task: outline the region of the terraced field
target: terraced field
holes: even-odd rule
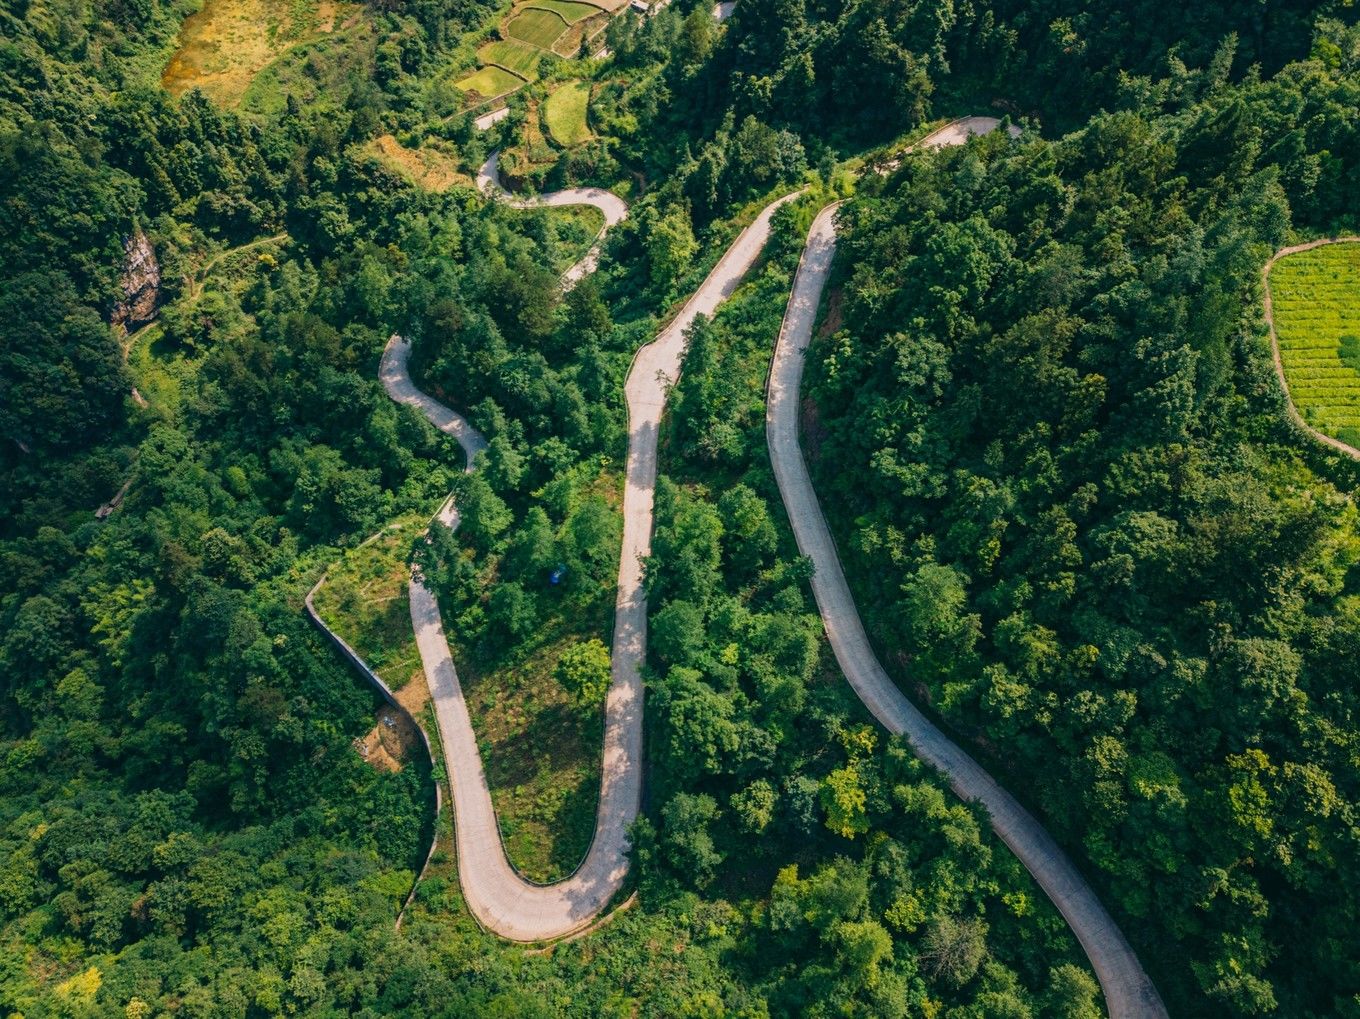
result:
[[[526,9],[538,9],[558,14],[569,25],[601,12],[599,8],[591,4],[579,2],[575,0],[533,0],[525,5]]]
[[[581,81],[574,81],[563,84],[550,95],[545,103],[543,119],[549,133],[556,143],[566,148],[590,139],[591,135],[587,119],[587,112],[591,91],[590,83]]]
[[[1360,243],[1336,243],[1283,255],[1270,270],[1269,282],[1275,327],[1290,397],[1308,425],[1351,446],[1360,446]]]
[[[477,51],[478,60],[485,65],[497,65],[527,79],[533,79],[544,54],[541,50],[525,43],[513,40],[489,42]]]
[[[524,79],[498,66],[488,65],[453,83],[462,91],[483,99],[491,99],[511,92],[524,84]]]
[[[546,50],[551,50],[554,44],[570,28],[567,22],[560,14],[547,10],[532,8],[523,8],[505,24],[505,33],[508,38],[518,39]]]

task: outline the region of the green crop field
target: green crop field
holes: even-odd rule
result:
[[[596,6],[571,0],[533,0],[525,5],[525,9],[534,9],[554,12],[559,15],[570,25],[593,15],[601,14],[601,10]]]
[[[549,96],[544,106],[543,118],[548,131],[555,142],[565,147],[578,144],[590,138],[591,134],[587,120],[587,112],[591,91],[589,82],[574,81],[563,84]]]
[[[485,99],[493,98],[513,91],[525,83],[523,79],[497,66],[488,65],[454,83],[456,87],[465,92],[475,94]]]
[[[495,64],[528,79],[533,79],[536,75],[538,66],[543,58],[543,52],[536,47],[513,40],[489,42],[477,51],[478,60],[485,65]]]
[[[1343,243],[1323,246],[1283,257],[1271,269],[1269,281],[1276,329],[1291,397],[1303,418],[1319,431],[1353,445],[1360,445],[1360,243]]]
[[[521,10],[506,23],[505,32],[508,37],[521,40],[549,51],[557,39],[567,31],[568,25],[561,15],[545,10],[528,8]]]

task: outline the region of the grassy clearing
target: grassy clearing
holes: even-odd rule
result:
[[[525,80],[497,66],[488,65],[465,77],[454,82],[455,87],[472,96],[482,100],[494,99],[514,91],[524,84]]]
[[[479,49],[477,55],[480,62],[485,65],[497,65],[527,79],[533,79],[543,58],[543,52],[537,48],[515,40],[503,40],[489,43]]]
[[[558,659],[575,638],[563,638],[539,648],[523,662],[485,676],[476,675],[460,661],[459,670],[484,761],[488,782],[509,858],[529,879],[548,883],[568,876],[582,859],[592,838],[599,790],[602,744],[602,712],[584,713],[575,707],[552,674]]]
[[[551,50],[554,44],[569,28],[567,21],[559,14],[547,10],[524,8],[514,15],[506,22],[505,31],[507,38],[518,39],[545,50]]]
[[[437,140],[432,140],[427,144],[415,149],[404,146],[391,135],[382,135],[368,144],[367,149],[382,162],[419,186],[428,190],[441,193],[456,185],[474,187],[475,183],[472,177],[463,171],[460,159],[452,149]]]
[[[153,323],[129,338],[127,362],[134,385],[155,412],[170,422],[181,420],[182,394],[191,387],[197,370],[196,364],[182,348],[177,348],[166,342],[163,330],[158,323]]]
[[[423,673],[409,613],[408,589],[409,575],[408,561],[411,545],[424,530],[429,518],[424,513],[407,515],[389,524],[375,541],[346,552],[342,560],[329,569],[326,580],[313,601],[319,614],[394,691],[400,691],[413,681],[422,687]]]
[[[357,23],[362,9],[358,5],[326,0],[292,0],[286,3],[272,3],[267,0],[206,0],[202,9],[185,20],[180,30],[179,46],[162,73],[161,84],[175,96],[197,87],[218,104],[230,106],[239,102],[258,73],[291,48]]]
[[[1269,279],[1277,336],[1291,396],[1302,417],[1315,429],[1353,445],[1360,445],[1360,243],[1326,245],[1283,257],[1272,268]]]
[[[587,113],[591,92],[590,82],[572,81],[562,85],[549,96],[544,106],[544,122],[553,140],[564,147],[570,147],[592,138],[587,119]]]
[[[576,2],[576,0],[533,0],[525,5],[525,9],[537,9],[557,13],[569,25],[600,13],[599,8],[587,3]]]

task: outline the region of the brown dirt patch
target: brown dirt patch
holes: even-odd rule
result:
[[[371,144],[371,150],[385,163],[419,186],[428,190],[441,193],[456,185],[475,187],[474,180],[460,169],[460,160],[452,150],[433,144],[414,149],[404,146],[390,134],[378,137]]]

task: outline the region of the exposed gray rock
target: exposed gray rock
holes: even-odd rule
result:
[[[121,278],[123,297],[115,306],[112,317],[112,325],[121,325],[130,332],[154,319],[157,307],[161,278],[160,268],[153,249],[144,232],[139,229],[124,240],[125,257]]]

